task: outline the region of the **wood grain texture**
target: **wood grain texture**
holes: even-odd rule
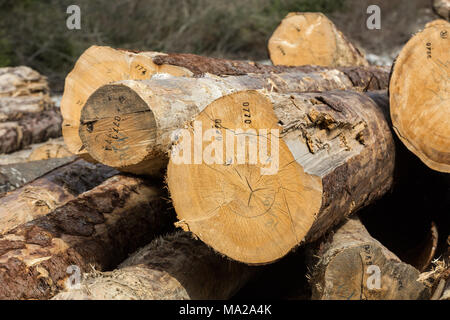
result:
[[[173,217],[167,207],[160,186],[156,183],[138,178],[119,175],[115,175],[97,186],[69,200],[57,208],[5,232],[0,237],[0,299],[49,299],[60,290],[70,287],[68,283],[71,274],[76,269],[67,269],[76,267],[80,273],[88,272],[94,269],[100,271],[110,270],[126,258],[129,253],[149,242],[156,236],[169,231]]]
[[[190,149],[183,147],[184,136],[174,144],[167,172],[167,181],[173,203],[179,219],[178,226],[197,235],[203,241],[219,252],[233,259],[251,264],[270,263],[282,257],[298,244],[316,240],[341,220],[385,194],[391,187],[394,179],[395,151],[394,141],[387,121],[388,99],[385,93],[371,93],[370,97],[360,93],[339,91],[322,93],[285,94],[257,91],[242,91],[219,98],[205,108],[194,120],[201,124],[198,128],[187,126],[191,137],[202,130],[215,128],[214,141],[222,141],[225,146],[231,141],[235,145],[241,130],[254,130],[252,135],[265,142],[268,150],[272,144],[279,143],[278,153],[264,153],[272,161],[266,162],[262,159],[252,163],[247,155],[244,162],[238,162],[237,147],[230,154],[226,151],[220,152],[221,145],[213,151],[220,156],[211,162],[191,160],[187,162],[176,160],[173,156]],[[201,155],[209,154],[213,144],[211,138],[198,147],[202,151]],[[267,173],[268,165],[277,164],[275,172]],[[194,156],[196,146],[193,142],[190,147]],[[279,133],[270,131],[270,140],[268,131],[276,128]],[[250,154],[250,142],[246,154]]]
[[[269,66],[251,62],[209,58],[190,54],[168,54],[156,52],[144,52],[125,50],[118,50],[108,47],[92,46],[81,55],[74,68],[68,75],[66,79],[64,93],[61,103],[61,110],[64,121],[63,126],[63,135],[70,152],[88,157],[78,134],[78,130],[80,122],[81,110],[92,93],[100,87],[116,81],[149,79],[156,73],[165,73],[177,76],[197,77],[208,73],[220,76],[234,76],[250,74],[293,72],[305,73],[326,72],[329,68],[313,66],[296,67],[276,66]],[[334,71],[350,75],[354,81],[354,86],[384,89],[387,85],[386,71],[372,67],[362,68],[349,67],[351,68]],[[353,72],[354,68],[362,71]],[[332,89],[337,88],[333,86],[326,89]]]
[[[399,258],[370,235],[357,217],[354,217],[345,222],[318,245],[316,250],[310,250],[310,272],[309,279],[312,289],[312,298],[322,300],[412,300],[429,298],[429,292],[424,284],[419,281],[419,271],[410,265],[401,262]]]
[[[93,273],[86,275],[80,288],[61,293],[54,297],[55,300],[145,300],[228,299],[255,275],[259,273],[261,269],[228,260],[218,255],[199,240],[195,240],[187,233],[179,231],[155,240],[129,257],[115,271],[100,273]]]
[[[324,14],[317,12],[309,12],[305,13],[297,12],[292,12],[287,15],[276,29],[269,40],[268,47],[271,61],[275,65],[299,66],[306,65],[314,65],[334,67],[351,66],[360,65],[367,66],[368,64],[363,55],[359,50],[350,43],[347,39]]]
[[[449,62],[448,53],[450,49],[450,23],[443,20],[438,20],[427,24],[426,28],[412,37],[401,51],[393,67],[389,89],[390,93],[391,116],[394,128],[398,136],[408,149],[421,159],[426,165],[435,170],[450,173],[450,115]]]

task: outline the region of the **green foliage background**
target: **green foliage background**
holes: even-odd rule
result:
[[[17,65],[27,65],[48,76],[54,89],[61,90],[64,78],[71,69],[78,56],[91,45],[95,44],[132,49],[171,52],[187,52],[222,57],[259,60],[267,58],[266,44],[272,32],[287,13],[293,11],[318,11],[329,13],[343,8],[345,0],[116,0],[77,0],[0,0],[0,66]],[[73,3],[81,7],[81,30],[68,30],[66,26],[67,7]]]

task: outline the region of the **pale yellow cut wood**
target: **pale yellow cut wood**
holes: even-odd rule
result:
[[[132,79],[137,80],[151,78],[154,73],[164,73],[179,76],[198,77],[208,73],[220,76],[235,76],[251,74],[290,73],[296,73],[291,80],[291,83],[284,86],[299,87],[307,87],[311,90],[349,89],[358,88],[383,89],[387,86],[386,71],[382,69],[371,67],[365,68],[349,67],[332,70],[328,68],[315,66],[290,67],[282,66],[264,65],[250,61],[242,61],[212,58],[189,54],[182,54],[150,52],[137,52],[105,47],[93,46],[84,52],[67,78],[61,106],[62,115],[64,119],[63,134],[69,150],[73,153],[91,160],[82,145],[78,132],[81,110],[90,95],[101,86],[115,81]],[[299,86],[293,82],[298,80],[298,74],[306,75]],[[324,75],[320,79],[320,74]]]
[[[429,291],[427,287],[419,281],[419,271],[412,266],[403,262],[394,254],[370,235],[359,219],[355,217],[348,220],[318,246],[318,250],[310,250],[309,255],[310,263],[309,267],[310,273],[308,277],[312,288],[312,298],[319,300],[405,300],[428,299]]]
[[[79,122],[81,109],[90,95],[101,86],[116,81],[128,79],[149,79],[154,73],[161,72],[169,73],[178,76],[191,74],[189,71],[181,67],[164,66],[159,66],[153,63],[151,57],[158,53],[149,52],[136,53],[124,50],[118,50],[108,47],[92,46],[82,54],[75,65],[74,69],[70,72],[66,78],[64,92],[61,102],[61,112],[64,120],[63,125],[63,136],[70,152],[79,155],[86,154],[83,150],[81,141],[78,135]]]
[[[435,170],[443,172],[450,172],[450,38],[450,24],[441,19],[427,25],[425,29],[412,37],[401,51],[394,66],[390,83],[390,104],[391,116],[394,128],[398,136],[408,149],[420,158],[426,165]]]
[[[187,128],[188,134],[181,130],[175,138],[167,171],[167,181],[172,201],[179,220],[177,226],[192,232],[215,250],[235,260],[251,264],[261,264],[273,262],[287,254],[291,249],[301,243],[314,241],[342,219],[385,193],[392,185],[395,153],[393,139],[382,109],[387,110],[387,95],[378,94],[380,106],[363,94],[352,92],[341,92],[285,94],[246,90],[219,98],[207,106],[203,110]],[[246,131],[248,135],[244,144],[244,159],[239,160],[239,137],[245,136]],[[252,146],[258,149],[256,161],[250,160]],[[197,138],[201,131],[204,135],[202,145]],[[213,129],[209,136],[205,135],[208,129]]]
[[[369,65],[362,53],[349,42],[346,38],[324,14],[315,12],[311,13],[306,13],[294,12],[288,14],[274,32],[269,40],[268,47],[271,61],[275,65],[302,66],[300,65],[314,65],[336,67],[341,66],[364,65]]]
[[[29,156],[27,160],[28,161],[46,160],[47,159],[60,158],[69,157],[73,155],[67,148],[62,140],[56,140],[49,142],[45,143],[39,147],[34,149]]]
[[[140,174],[158,174],[167,162],[167,154],[172,143],[172,133],[177,129],[184,127],[186,121],[192,120],[204,107],[215,99],[232,92],[245,89],[264,89],[277,92],[294,92],[323,91],[336,89],[345,90],[361,90],[360,84],[365,87],[372,84],[378,89],[388,85],[383,80],[387,74],[382,68],[352,68],[353,71],[321,68],[297,68],[301,70],[290,72],[253,74],[223,77],[207,74],[201,77],[190,78],[186,77],[176,77],[165,74],[155,75],[151,80],[131,81],[122,81],[102,86],[91,95],[82,110],[80,121],[79,135],[85,148],[91,157],[102,163],[124,171]]]

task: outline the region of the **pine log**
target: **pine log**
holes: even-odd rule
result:
[[[401,51],[393,67],[389,89],[390,93],[390,104],[391,116],[394,128],[398,136],[408,149],[421,159],[426,165],[435,170],[450,173],[450,141],[449,66],[448,53],[450,49],[450,24],[442,19],[428,24],[425,29],[412,37]]]
[[[283,65],[292,66],[311,65],[328,66],[332,67],[362,65],[367,67],[368,63],[363,54],[346,39],[346,38],[324,14],[316,12],[308,13],[292,12],[285,17],[269,39],[268,48],[271,60],[274,65]]]
[[[172,143],[171,136],[175,129],[181,128],[207,105],[215,99],[232,92],[247,89],[265,89],[278,92],[291,92],[322,91],[330,89],[354,89],[354,86],[373,84],[372,89],[385,87],[387,74],[382,69],[374,68],[368,69],[349,68],[345,73],[335,70],[308,73],[252,74],[241,76],[222,78],[210,75],[198,78],[175,77],[167,75],[156,75],[151,80],[135,81],[123,81],[103,86],[91,95],[81,111],[79,136],[85,149],[94,160],[124,171],[139,174],[157,175],[167,162],[167,154]]]
[[[43,76],[31,68],[24,66],[20,66],[18,67],[12,67],[0,68],[0,98],[7,97],[30,96],[38,96],[49,93],[49,89],[46,77]]]
[[[7,121],[16,121],[24,117],[29,117],[37,114],[45,110],[53,109],[54,104],[49,95],[40,95],[38,96],[30,96],[8,97],[0,97],[0,121],[4,122]]]
[[[0,299],[49,299],[59,291],[77,284],[74,271],[82,273],[94,270],[104,271],[110,270],[126,258],[129,253],[148,243],[156,236],[169,231],[174,218],[166,208],[166,201],[157,184],[139,178],[117,175],[105,181],[100,185],[80,195],[45,215],[23,224],[3,234],[0,239]]]
[[[20,150],[12,153],[6,154],[0,154],[0,165],[7,165],[11,164],[27,162],[28,161],[32,161],[30,158],[32,153],[37,149],[44,150],[56,148],[52,146],[48,148],[46,146],[54,145],[63,146],[66,150],[63,138],[59,137],[60,138],[50,139],[44,142],[32,144],[27,146]],[[59,156],[63,157],[61,152],[54,152],[52,151],[44,154],[49,154],[51,159],[54,156]],[[38,157],[33,156],[32,158],[36,160],[43,160],[47,157],[42,157],[42,159],[37,159]],[[68,156],[67,154],[63,156]],[[38,153],[42,154],[41,152]]]
[[[22,149],[31,144],[42,142],[46,141],[51,138],[55,138],[61,136],[61,127],[62,119],[58,108],[54,107],[54,108],[42,111],[42,112],[26,116],[17,121],[9,122],[0,122],[0,153],[10,153]]]
[[[387,85],[387,75],[384,70],[371,67],[367,68],[342,68],[337,71],[332,71],[327,68],[308,66],[295,68],[283,66],[271,66],[250,62],[210,58],[189,54],[167,54],[155,52],[140,52],[124,50],[118,50],[108,47],[92,46],[81,55],[74,68],[66,78],[64,93],[61,103],[61,111],[64,119],[63,128],[63,135],[70,152],[89,158],[78,135],[81,110],[91,94],[101,86],[117,81],[131,79],[135,80],[150,79],[154,73],[166,73],[176,76],[193,76],[197,77],[207,73],[218,75],[229,75],[233,76],[251,74],[291,72],[313,73],[311,81],[318,81],[316,73],[322,74],[328,69],[329,83],[322,78],[322,82],[318,85],[322,90],[341,89],[350,89],[350,87],[369,87],[369,89],[384,89]]]
[[[131,256],[119,266],[119,268],[111,272],[88,274],[83,281],[80,288],[61,293],[54,297],[55,300],[140,300],[229,299],[261,269],[225,259],[217,254],[200,241],[193,239],[188,233],[178,232],[173,234],[157,239]]]
[[[73,156],[73,155],[67,148],[62,140],[56,140],[54,141],[50,141],[36,148],[32,151],[27,159],[29,161],[33,161],[51,159],[55,159]]]
[[[179,219],[178,226],[190,231],[219,252],[235,260],[251,264],[270,263],[282,257],[302,242],[310,242],[317,239],[342,219],[380,197],[392,187],[395,162],[395,146],[387,120],[388,100],[385,93],[370,93],[371,98],[362,93],[340,91],[319,93],[290,94],[266,93],[259,91],[242,91],[217,99],[206,107],[195,119],[194,125],[187,128],[189,133],[179,134],[179,140],[172,149],[171,156],[167,171],[167,181],[175,210]],[[246,148],[245,159],[238,160],[237,148],[227,147],[227,143],[237,145],[239,136],[244,134],[237,129],[245,130],[254,129],[247,134],[254,137],[253,147],[258,140],[260,156],[250,160],[251,141]],[[199,135],[214,127],[213,136],[204,137],[205,143],[198,145],[195,137],[189,141],[193,134]],[[196,158],[195,148],[199,149],[200,159]],[[219,143],[210,143],[214,137],[214,142],[223,141],[223,146]],[[220,152],[224,145],[227,150]]]
[[[59,158],[11,164],[7,165],[0,165],[0,196],[4,193],[14,190],[48,173],[57,168],[74,161],[76,157],[72,156],[71,157]]]
[[[80,194],[91,189],[113,175],[117,174],[116,170],[99,164],[95,165],[82,160],[74,160],[73,162],[52,171],[18,189],[8,193],[0,199],[0,234],[4,234],[13,228],[36,218],[47,214],[68,201],[73,199]],[[41,169],[36,167],[36,171]]]
[[[316,250],[310,250],[310,274],[308,278],[312,288],[312,298],[320,300],[412,300],[429,298],[429,291],[426,286],[419,281],[419,271],[410,265],[402,262],[399,258],[370,235],[358,218],[354,217],[345,222],[332,234],[318,245]]]

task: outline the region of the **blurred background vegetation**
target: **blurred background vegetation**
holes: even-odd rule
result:
[[[86,0],[0,0],[0,66],[19,65],[27,65],[48,76],[53,90],[61,92],[66,74],[70,71],[79,55],[86,49],[93,44],[140,50],[147,50],[169,52],[187,52],[213,56],[240,59],[261,60],[268,59],[266,45],[271,34],[284,16],[291,11],[320,11],[326,14],[358,45],[369,51],[380,51],[383,46],[392,47],[398,45],[390,42],[386,44],[380,32],[368,31],[365,27],[366,9],[369,4],[380,4],[382,11],[382,25],[383,35],[393,34],[399,45],[407,39],[413,30],[403,26],[416,20],[417,10],[430,4],[428,0],[291,0]],[[68,30],[66,26],[67,6],[75,4],[81,8],[81,30]],[[386,28],[383,24],[384,19],[394,24],[396,28]]]

